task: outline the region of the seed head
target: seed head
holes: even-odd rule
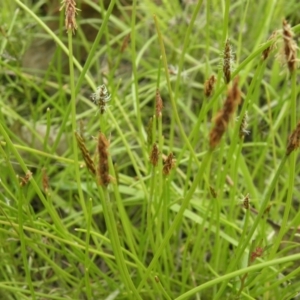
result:
[[[76,8],[76,1],[74,0],[64,0],[61,2],[62,4],[60,11],[64,8],[65,8],[65,26],[68,32],[70,29],[74,34],[77,27],[76,21],[75,17],[79,9]]]
[[[156,166],[158,164],[159,154],[160,152],[159,151],[156,143],[154,143],[150,154],[150,163],[154,166]]]
[[[248,210],[249,210],[250,204],[249,205],[250,199],[249,194],[248,194],[244,197],[243,202],[243,207]]]
[[[20,186],[22,187],[28,184],[29,181],[32,177],[32,172],[31,172],[28,170],[25,175],[25,177],[20,177]]]
[[[164,161],[163,169],[163,173],[165,176],[169,175],[171,170],[175,167],[175,161],[173,153],[170,153]]]
[[[75,131],[75,135],[77,142],[78,146],[82,154],[84,160],[89,171],[94,175],[96,174],[96,169],[93,161],[91,157],[90,156],[89,152],[86,147],[83,139],[81,135],[76,132]]]
[[[101,185],[105,187],[110,183],[111,179],[109,173],[108,151],[109,142],[108,141],[103,133],[100,133],[98,139],[98,144],[97,148],[99,159],[98,169],[97,170],[100,182]]]
[[[239,134],[240,138],[243,139],[247,134],[248,136],[249,132],[247,129],[248,125],[248,114],[246,111],[242,119],[240,127]]]
[[[212,94],[214,87],[214,86],[216,82],[216,78],[213,74],[208,80],[207,79],[204,85],[204,93],[206,97],[210,97]]]
[[[210,134],[210,148],[213,149],[218,145],[220,141],[228,126],[230,120],[241,100],[241,95],[240,91],[238,87],[238,76],[234,81],[232,86],[228,91],[227,97],[223,106],[223,109],[220,110],[214,120],[215,125],[211,131]]]
[[[286,154],[287,156],[291,154],[290,153],[300,147],[300,123],[299,121],[296,128],[290,136],[288,142],[287,148],[286,150]]]
[[[111,96],[108,91],[105,85],[103,84],[99,86],[98,86],[96,90],[96,92],[91,95],[91,98],[94,102],[100,109],[100,113],[103,114],[105,111],[107,107],[107,102],[111,100]]]
[[[231,78],[231,73],[233,61],[233,55],[232,53],[229,39],[227,39],[225,45],[223,56],[223,74],[225,83],[227,84],[230,82]]]
[[[283,39],[284,43],[283,50],[288,67],[288,68],[290,72],[291,73],[296,70],[297,66],[297,50],[298,48],[293,38],[294,34],[291,29],[291,27],[286,20],[283,20]]]

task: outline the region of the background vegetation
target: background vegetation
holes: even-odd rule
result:
[[[233,1],[225,0],[189,1],[145,0],[77,1],[77,30],[65,32],[65,7],[57,1],[3,0],[1,4],[0,79],[0,158],[1,162],[0,183],[0,299],[294,299],[300,292],[298,225],[300,221],[299,200],[300,169],[296,150],[287,155],[288,138],[300,120],[298,70],[286,64],[282,31],[283,19],[290,24],[295,35],[285,39],[291,43],[298,43],[300,13],[300,3],[296,1]],[[233,90],[232,80],[236,83],[242,99],[219,144],[212,147],[210,133],[226,99]],[[213,74],[216,82],[210,96],[205,96],[205,83]],[[228,81],[223,75],[224,63],[231,74]],[[266,58],[261,58],[265,49],[270,50]],[[75,21],[67,14],[67,25]],[[108,93],[96,87],[104,84]],[[227,39],[230,51],[224,50]],[[159,104],[160,96],[163,102],[162,112]]]

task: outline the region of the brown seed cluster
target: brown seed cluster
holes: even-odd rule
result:
[[[212,95],[213,91],[216,81],[216,78],[213,74],[209,79],[205,81],[204,88],[204,93],[206,97],[210,97]]]
[[[231,67],[232,61],[232,55],[230,43],[229,39],[227,39],[225,45],[225,47],[223,55],[223,74],[225,83],[227,84],[230,82],[231,78],[231,73],[232,65]]]
[[[155,99],[156,101],[156,117],[158,118],[162,116],[163,102],[159,91],[157,88],[156,93]]]
[[[250,261],[251,263],[255,261],[256,258],[261,257],[264,251],[264,248],[260,247],[256,247],[256,249],[251,253],[250,257]]]
[[[96,169],[93,161],[89,153],[89,152],[86,147],[83,138],[76,132],[75,131],[75,135],[77,142],[78,146],[82,154],[84,160],[89,171],[94,175],[96,174]]]
[[[227,96],[227,98],[222,109],[220,110],[215,118],[214,122],[215,124],[213,128],[210,133],[210,148],[213,149],[218,145],[220,141],[228,126],[230,120],[241,100],[241,93],[238,86],[238,78],[235,78],[235,79],[232,86],[229,90]]]
[[[110,183],[111,179],[109,172],[108,152],[109,143],[104,134],[100,132],[98,139],[98,143],[97,148],[99,159],[98,168],[97,170],[100,182],[101,185],[105,187]]]
[[[20,177],[20,186],[22,187],[28,184],[29,181],[32,177],[32,173],[28,170],[26,174],[25,173],[25,177]]]
[[[70,29],[74,34],[77,27],[76,21],[75,17],[77,13],[78,9],[76,7],[76,1],[74,0],[64,0],[61,2],[62,4],[60,11],[64,8],[65,8],[65,26],[68,32]]]
[[[283,20],[283,39],[284,43],[283,50],[288,67],[288,68],[290,72],[291,73],[296,70],[297,66],[297,50],[298,48],[293,38],[294,34],[291,29],[291,27],[286,20]]]
[[[300,123],[299,121],[296,128],[290,136],[288,142],[288,143],[286,151],[286,155],[290,155],[290,153],[300,147]]]
[[[150,154],[150,163],[154,166],[156,166],[158,164],[159,154],[160,152],[159,151],[156,143],[154,143]]]
[[[249,194],[247,194],[243,200],[243,207],[248,210],[249,210],[250,204]]]
[[[175,167],[175,161],[173,153],[170,153],[164,161],[163,168],[163,173],[165,176],[169,175],[171,170]]]

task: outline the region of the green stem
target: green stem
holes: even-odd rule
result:
[[[295,176],[296,154],[294,150],[289,156],[289,167],[288,188],[288,192],[285,205],[284,213],[280,229],[270,254],[270,260],[274,257],[285,233],[286,233],[289,228],[288,221],[290,213],[292,206],[292,201],[294,188]],[[294,71],[291,76],[291,82],[292,82],[291,86],[292,90],[291,91],[291,103],[290,107],[291,115],[291,124],[292,132],[296,127],[296,114],[297,110],[296,109],[297,93],[296,76],[296,72]]]
[[[172,108],[173,117],[174,117],[179,128],[180,133],[185,143],[190,151],[190,153],[195,161],[198,165],[200,164],[197,157],[195,153],[195,150],[191,144],[187,136],[186,135],[179,116],[175,99],[173,95],[170,79],[169,75],[168,66],[165,49],[163,39],[156,16],[153,16],[154,19],[157,32],[161,50],[162,59],[164,66],[166,79],[170,97]]]
[[[285,163],[287,159],[286,155],[282,160],[275,174],[267,188],[261,204],[260,209],[256,218],[247,237],[243,240],[245,242],[240,244],[239,245],[236,251],[235,258],[231,262],[228,267],[226,271],[226,273],[230,273],[235,268],[241,257],[248,245],[250,245],[250,241],[254,233],[257,228],[259,223],[262,219],[263,214],[264,214],[268,204],[271,196],[279,177],[282,173],[283,168]],[[217,294],[214,299],[216,300],[220,298],[222,295],[229,281],[225,280],[224,280],[220,288],[219,289]]]
[[[100,199],[102,200],[102,204],[103,212],[109,235],[110,235],[110,239],[113,250],[122,280],[128,293],[129,297],[134,296],[134,299],[142,299],[139,294],[135,286],[134,285],[126,265],[122,250],[121,251],[121,246],[116,225],[114,214],[112,208],[112,204],[108,192],[107,188],[102,188],[98,185],[98,190]]]
[[[71,101],[71,114],[72,130],[73,134],[72,137],[74,165],[75,167],[75,174],[78,190],[79,195],[79,199],[86,220],[88,220],[87,208],[86,207],[83,194],[81,185],[81,181],[79,169],[78,156],[78,151],[76,138],[74,134],[77,128],[76,123],[76,104],[75,85],[74,68],[73,61],[73,57],[72,34],[72,30],[68,30],[68,37],[69,59],[69,65],[70,79]]]
[[[190,189],[183,200],[180,208],[172,224],[166,233],[161,243],[155,252],[155,254],[144,275],[138,287],[139,292],[143,286],[148,278],[152,270],[156,264],[161,255],[170,239],[172,235],[178,227],[182,221],[183,215],[188,206],[193,195],[197,187],[201,181],[205,171],[207,164],[210,160],[212,152],[208,152],[204,158],[196,176]]]
[[[294,254],[296,255],[292,255],[277,259],[272,260],[265,262],[253,265],[233,272],[227,273],[223,276],[216,278],[201,285],[193,289],[192,289],[176,298],[173,300],[177,300],[192,299],[191,297],[197,293],[204,290],[214,286],[220,283],[224,282],[228,283],[230,279],[238,277],[243,275],[244,274],[257,271],[266,268],[270,266],[282,264],[288,262],[299,260],[300,260],[300,254]]]

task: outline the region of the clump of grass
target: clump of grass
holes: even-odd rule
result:
[[[164,1],[158,4],[151,1],[100,1],[98,6],[90,1],[61,1],[61,19],[50,18],[59,27],[56,32],[47,27],[49,16],[39,15],[39,2],[33,7],[25,1],[15,0],[3,10],[1,32],[4,38],[0,44],[1,81],[0,150],[2,168],[0,174],[0,250],[3,255],[0,265],[0,296],[4,299],[215,299],[233,298],[258,299],[293,298],[298,292],[300,253],[290,253],[299,247],[296,233],[300,218],[297,187],[300,181],[297,159],[300,138],[297,105],[297,36],[300,30],[296,22],[297,1],[291,1],[286,7],[275,7],[273,1],[259,1],[254,5],[212,1],[207,6],[200,0],[195,3]],[[49,67],[37,76],[30,75],[20,64],[16,49],[21,49],[25,38],[18,38],[23,29],[34,21],[42,30],[36,37],[51,39],[58,46]],[[281,37],[283,44],[282,54],[290,76],[280,71],[279,62],[268,58]],[[87,39],[86,22],[98,31],[94,43]],[[62,51],[69,57],[69,73],[62,73]],[[19,128],[32,136],[32,143],[22,140]],[[222,70],[218,70],[218,54],[222,48]],[[283,20],[281,32],[282,11],[296,27]],[[241,115],[237,122],[231,122],[235,114]],[[58,146],[66,150],[62,153],[55,153]],[[36,148],[36,140],[43,146]],[[83,47],[87,56],[80,54]],[[45,53],[39,47],[36,52]]]

